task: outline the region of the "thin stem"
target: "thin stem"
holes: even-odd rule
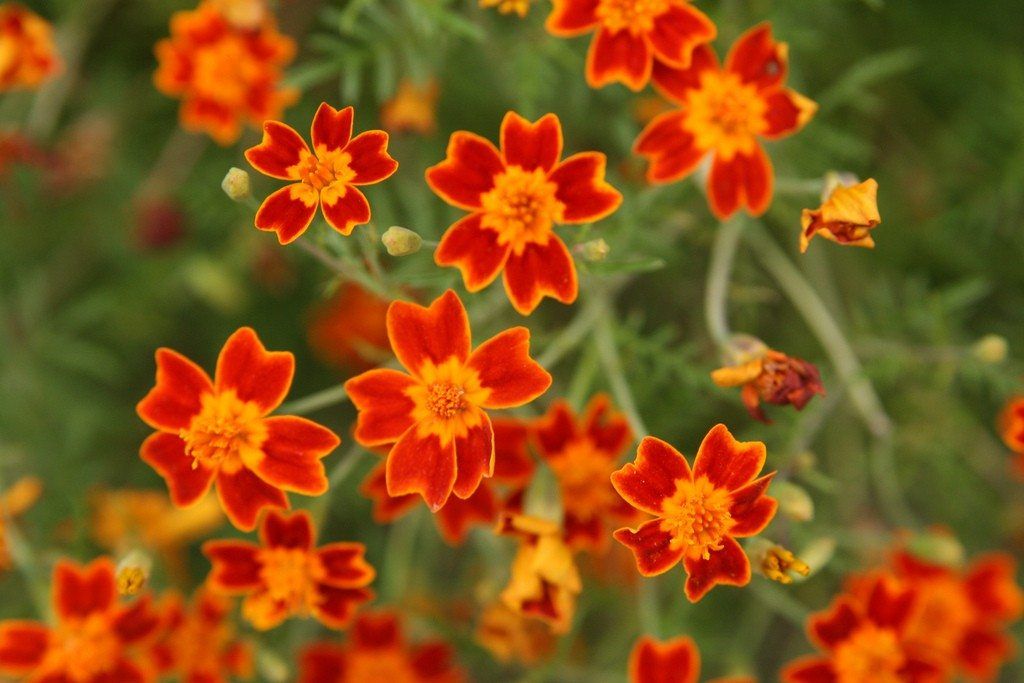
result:
[[[548,343],[544,351],[537,358],[537,362],[547,369],[560,361],[566,354],[580,344],[586,336],[590,333],[601,313],[601,309],[606,303],[602,297],[592,297],[583,308],[568,325],[564,327],[558,335]]]
[[[324,408],[344,403],[348,400],[348,396],[343,385],[338,385],[286,403],[280,407],[279,412],[283,414],[298,415],[303,415],[315,412]]]
[[[319,246],[314,244],[309,239],[300,239],[295,242],[299,247],[311,255],[328,268],[338,274],[343,276],[348,277],[347,269],[344,263],[337,259],[331,256]]]
[[[775,181],[775,192],[779,194],[802,195],[816,195],[821,194],[824,186],[824,178],[811,179],[789,178],[777,178]]]
[[[311,504],[311,512],[317,528],[323,525],[332,495],[337,488],[354,470],[366,451],[359,444],[354,444],[345,451],[331,469],[328,475],[328,490]]]
[[[729,347],[731,336],[727,319],[727,295],[736,251],[745,222],[744,218],[738,214],[733,219],[722,224],[716,234],[712,248],[705,292],[705,317],[708,330],[715,344],[723,351]]]
[[[39,563],[30,545],[22,536],[9,515],[0,506],[0,531],[4,536],[12,562],[22,574],[28,586],[31,599],[38,615],[45,621],[50,622],[52,615],[46,579],[40,568]]]
[[[611,303],[606,297],[602,297],[601,313],[595,327],[594,341],[600,361],[605,370],[615,400],[625,416],[635,437],[639,438],[648,433],[645,425],[639,414],[632,392],[626,379],[615,343],[611,311]]]

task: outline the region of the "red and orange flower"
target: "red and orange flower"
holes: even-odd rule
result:
[[[490,284],[502,271],[505,289],[515,309],[525,315],[533,311],[546,295],[565,303],[575,302],[579,290],[574,262],[565,244],[553,230],[554,225],[591,223],[616,211],[623,197],[604,180],[606,157],[600,152],[582,152],[560,161],[563,143],[560,120],[551,113],[532,123],[509,111],[501,124],[501,151],[485,138],[460,130],[451,136],[445,160],[427,170],[426,179],[432,190],[448,203],[471,212],[448,229],[434,255],[437,265],[458,267],[468,290],[475,293]]]
[[[676,637],[666,641],[659,641],[649,636],[643,636],[637,641],[631,652],[629,662],[629,683],[697,683],[700,674],[701,662],[699,650],[691,638],[684,636]],[[717,678],[708,683],[754,683],[755,679],[747,676],[731,676],[723,678]]]
[[[727,57],[724,69],[720,67],[714,51],[707,45],[696,48],[691,65],[682,69],[656,64],[653,75],[654,83],[661,93],[680,107],[656,117],[642,132],[635,145],[635,152],[649,160],[647,176],[652,183],[666,183],[679,180],[693,173],[707,155],[712,157],[707,189],[711,210],[717,218],[726,219],[744,205],[752,215],[760,215],[769,207],[773,193],[774,176],[771,163],[758,138],[776,140],[796,132],[808,122],[817,109],[813,102],[783,85],[787,75],[787,44],[774,42],[768,23],[753,28],[739,38]]]
[[[241,606],[243,615],[255,628],[262,630],[273,628],[291,616],[314,617],[329,628],[345,628],[351,621],[358,606],[372,599],[373,593],[368,587],[375,577],[375,570],[364,560],[365,546],[359,543],[341,541],[314,548],[315,532],[311,518],[304,510],[286,516],[273,509],[264,517],[259,533],[261,545],[235,540],[210,541],[203,545],[203,551],[213,565],[206,583],[217,593],[246,596]]]
[[[323,362],[343,370],[363,370],[376,365],[388,347],[386,314],[389,302],[383,299],[354,282],[345,282],[330,299],[318,305],[313,311],[307,330],[308,341],[317,357]]]
[[[754,418],[766,423],[771,423],[760,406],[761,401],[775,405],[791,405],[799,411],[817,394],[824,395],[824,390],[817,367],[807,361],[764,347],[762,351],[755,353],[753,358],[737,365],[720,368],[711,373],[712,380],[719,386],[726,387],[742,386],[741,398],[749,414]]]
[[[685,591],[690,602],[697,602],[717,584],[745,586],[751,578],[750,562],[735,538],[754,536],[764,529],[776,514],[777,502],[765,494],[775,472],[757,478],[766,460],[765,445],[760,442],[737,442],[723,424],[711,429],[700,445],[692,471],[685,457],[669,444],[653,437],[645,437],[639,446],[636,460],[612,474],[612,483],[621,496],[634,507],[656,517],[635,529],[621,528],[613,536],[634,552],[640,574],[647,576],[662,574],[682,560],[687,576]]]
[[[114,563],[107,558],[101,558],[83,567],[65,560],[58,561],[53,573],[53,601],[57,622],[54,628],[35,621],[11,620],[0,622],[0,674],[23,677],[37,682],[111,683],[147,683],[149,679],[138,649],[156,633],[160,622],[147,595],[127,605],[118,604]]]
[[[288,244],[303,234],[311,223],[319,206],[327,223],[343,235],[350,235],[355,226],[371,221],[370,205],[358,187],[378,183],[389,177],[397,170],[398,164],[387,152],[388,134],[380,130],[368,130],[352,138],[354,110],[350,106],[339,111],[325,102],[318,108],[311,126],[312,151],[293,128],[279,121],[265,122],[262,143],[245,151],[245,156],[251,165],[265,175],[293,182],[269,195],[262,203],[255,217],[255,227],[265,231],[276,231],[280,244]]]
[[[289,416],[268,416],[286,397],[294,372],[294,357],[289,352],[267,352],[252,328],[241,328],[227,340],[218,358],[214,381],[198,366],[173,350],[162,348],[156,352],[156,385],[137,406],[138,415],[156,431],[142,444],[140,455],[166,480],[173,503],[179,507],[193,504],[205,495],[215,480],[221,505],[234,525],[243,530],[254,529],[259,512],[264,508],[288,508],[287,491],[320,496],[329,486],[321,459],[334,450],[340,441],[332,431],[304,418]]]
[[[442,640],[433,640],[414,645],[407,644],[398,615],[383,611],[359,615],[353,625],[349,642],[343,645],[326,642],[316,643],[305,648],[300,657],[298,683],[364,683],[370,681],[386,681],[390,683],[461,683],[467,680],[465,673],[454,661],[454,649]]]
[[[52,27],[49,22],[20,4],[11,2],[0,5],[0,92],[21,88],[35,88],[58,73],[63,66],[54,44]]]
[[[512,408],[530,402],[548,389],[552,377],[529,356],[529,329],[516,327],[496,335],[472,351],[468,315],[459,297],[450,289],[428,307],[400,301],[392,302],[387,315],[388,336],[397,358],[410,374],[390,369],[374,369],[349,380],[344,387],[359,412],[355,432],[356,441],[368,447],[392,444],[386,460],[386,487],[391,497],[418,492],[435,513],[446,503],[453,491],[458,498],[468,499],[494,470],[494,434],[486,409]]]
[[[281,86],[283,68],[294,58],[295,44],[291,39],[279,33],[269,12],[253,29],[239,26],[221,12],[216,3],[202,2],[196,9],[174,13],[170,23],[171,36],[157,43],[155,50],[159,65],[154,77],[155,85],[162,93],[182,100],[179,116],[182,125],[186,130],[208,133],[218,144],[227,145],[237,140],[245,124],[258,126],[266,120],[280,116],[283,109],[297,100],[298,92]]]
[[[546,23],[547,30],[555,36],[572,37],[596,31],[588,51],[586,69],[586,81],[592,88],[599,88],[614,82],[620,82],[637,92],[649,82],[655,62],[683,69],[689,67],[694,49],[714,39],[717,33],[715,24],[686,0],[554,0],[553,10]]]
[[[575,550],[586,549],[601,551],[608,547],[609,527],[632,523],[637,519],[637,512],[617,495],[609,480],[620,456],[632,438],[628,424],[622,415],[611,410],[609,397],[602,394],[592,400],[579,420],[565,401],[557,401],[534,427],[534,438],[538,452],[558,478],[564,515],[565,542]]]
[[[1002,438],[1007,447],[1013,451],[1016,456],[1014,466],[1018,475],[1024,477],[1024,397],[1014,397],[1007,403],[999,417],[999,429]]]
[[[381,107],[381,121],[384,128],[393,133],[408,132],[424,136],[432,134],[436,128],[436,118],[437,102],[440,92],[438,81],[434,78],[419,82],[406,78],[400,82],[394,96]]]

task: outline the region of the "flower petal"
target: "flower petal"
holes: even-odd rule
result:
[[[373,599],[374,593],[368,588],[341,588],[325,585],[318,586],[319,599],[313,610],[314,614],[319,621],[329,628],[340,629],[347,627],[351,622],[357,609],[360,605]]]
[[[813,656],[799,658],[788,665],[781,671],[781,677],[784,683],[837,683],[838,677],[830,659]]]
[[[267,417],[263,422],[268,431],[267,437],[261,448],[264,456],[253,468],[260,478],[282,489],[308,495],[320,495],[328,489],[328,481],[321,460],[338,446],[340,440],[333,432],[318,424],[304,418],[288,416]]]
[[[59,560],[54,567],[53,576],[53,600],[56,613],[61,620],[81,619],[107,611],[116,604],[117,596],[114,565],[109,558],[101,558],[82,566],[66,560]]]
[[[549,180],[557,185],[556,198],[563,204],[562,223],[570,224],[589,223],[599,220],[613,213],[622,203],[622,195],[605,180],[606,158],[604,154],[597,152],[583,152],[571,156],[561,162],[549,176]]]
[[[255,528],[260,511],[264,508],[274,508],[287,509],[289,505],[285,492],[263,481],[250,470],[243,468],[231,474],[221,469],[217,475],[217,492],[222,506],[232,524],[243,531],[250,531]]]
[[[718,424],[709,431],[702,442],[694,461],[693,472],[694,479],[705,475],[715,487],[731,490],[739,489],[754,479],[763,467],[766,457],[765,445],[761,442],[738,442],[724,424]]]
[[[708,152],[697,146],[695,137],[682,126],[688,115],[684,111],[668,111],[658,116],[645,127],[634,146],[635,153],[646,158],[649,163],[646,176],[650,183],[666,183],[679,180],[694,172]]]
[[[308,551],[314,546],[315,534],[312,520],[306,511],[298,511],[292,514],[284,514],[272,509],[267,513],[260,527],[259,536],[264,547],[273,548],[284,548]]]
[[[350,637],[352,644],[357,648],[363,650],[383,650],[402,647],[404,643],[401,625],[397,614],[391,611],[380,610],[361,614],[353,626]]]
[[[651,47],[642,35],[635,35],[629,30],[622,30],[613,33],[604,28],[600,28],[590,46],[587,57],[586,72],[587,83],[593,88],[599,88],[614,82],[621,82],[634,91],[640,91],[650,79],[652,69],[653,55]]]
[[[1014,621],[1019,619],[1024,609],[1024,595],[1016,581],[1016,563],[1011,555],[996,552],[980,556],[973,562],[964,578],[964,586],[973,604],[990,619],[997,621]]]
[[[336,109],[324,101],[319,107],[314,117],[311,127],[311,138],[317,154],[321,155],[326,152],[344,149],[349,142],[352,134],[354,113],[353,107],[349,106],[340,110]]]
[[[457,436],[455,440],[456,468],[456,478],[452,492],[459,498],[465,499],[472,495],[480,485],[483,478],[491,476],[494,468],[494,436],[490,420],[485,412],[476,407],[476,419],[467,419],[467,433],[463,436]]]
[[[417,384],[416,380],[405,373],[389,369],[373,369],[348,380],[345,384],[345,391],[358,411],[354,437],[363,446],[377,446],[396,442],[414,423],[412,414],[415,404],[405,391]]]
[[[545,23],[547,31],[555,36],[570,37],[577,36],[592,30],[597,24],[598,20],[595,14],[600,0],[553,0],[553,8]]]
[[[343,235],[350,235],[355,226],[367,223],[371,218],[371,209],[365,196],[353,185],[336,182],[322,190],[320,195],[323,214],[328,224]]]
[[[386,467],[383,461],[369,473],[360,486],[360,493],[373,501],[372,515],[375,522],[382,524],[390,523],[410,511],[417,503],[417,495],[411,494],[393,497],[388,494],[386,483]]]
[[[694,49],[700,45],[711,42],[717,35],[716,26],[707,16],[688,3],[674,3],[669,5],[667,10],[655,18],[653,29],[649,35],[654,54],[658,61],[683,69],[689,66]]]
[[[532,171],[538,168],[549,171],[557,164],[562,152],[563,141],[560,121],[557,115],[549,113],[535,122],[531,123],[513,111],[508,111],[503,119],[500,130],[501,150],[506,166],[518,166],[527,171]]]
[[[608,540],[607,532],[601,517],[594,515],[585,517],[566,511],[564,515],[564,541],[571,548],[575,550],[591,549],[600,552],[606,547]]]
[[[388,336],[397,358],[414,376],[418,376],[421,368],[428,361],[437,366],[453,356],[463,363],[469,356],[471,347],[470,328],[467,313],[459,297],[451,290],[447,290],[444,294],[432,302],[429,307],[396,300],[389,307],[387,317]]]
[[[511,250],[511,246],[499,244],[497,231],[482,227],[481,214],[475,213],[467,216],[452,225],[444,234],[434,254],[435,264],[442,266],[454,266],[458,268],[468,291],[473,292],[479,291],[491,283],[501,271]]]
[[[175,434],[158,432],[149,436],[143,443],[140,450],[141,459],[155,469],[158,474],[165,480],[173,504],[179,507],[189,506],[201,499],[209,490],[215,472],[202,462],[194,459],[186,454],[184,441]]]
[[[498,511],[498,502],[490,486],[485,482],[481,482],[480,486],[468,497],[464,499],[454,496],[449,498],[445,505],[435,513],[435,522],[444,540],[452,546],[460,545],[465,539],[469,528],[476,523],[489,526],[494,524]]]
[[[449,204],[471,211],[481,209],[481,195],[494,188],[494,178],[505,171],[504,163],[498,151],[491,142],[477,135],[459,130],[451,136],[445,160],[427,169],[426,180],[431,189]]]
[[[578,294],[578,280],[575,265],[564,243],[556,235],[551,235],[546,245],[535,243],[527,244],[521,254],[511,253],[505,264],[503,283],[513,307],[522,315],[529,315],[540,303],[546,295],[568,304],[574,303]]]
[[[593,398],[587,407],[583,422],[583,429],[597,448],[609,456],[617,459],[618,455],[632,439],[632,433],[628,423],[624,416],[611,408],[611,401],[607,394],[600,393]]]
[[[110,629],[116,634],[121,643],[128,645],[139,643],[155,633],[162,626],[163,614],[154,610],[150,595],[144,595],[128,605],[120,609],[110,623]]]
[[[690,637],[677,637],[665,642],[659,642],[649,636],[644,636],[636,643],[631,652],[629,662],[629,677],[631,683],[666,683],[670,680],[674,683],[697,683],[700,670],[700,656],[696,646]]]
[[[817,103],[790,89],[781,89],[772,93],[765,98],[767,109],[765,116],[767,128],[760,134],[769,139],[779,139],[798,131],[811,119],[817,110]]]
[[[420,435],[420,427],[414,426],[405,433],[392,449],[387,458],[386,471],[388,494],[392,496],[414,493],[420,494],[434,513],[447,501],[456,480],[456,464],[455,441],[444,446],[438,436],[428,433]]]
[[[350,184],[357,185],[363,185],[377,183],[391,176],[398,169],[398,162],[389,155],[387,150],[389,137],[386,132],[379,130],[370,130],[362,133],[351,140],[345,148],[345,152],[351,155],[350,168],[355,174]]]
[[[344,681],[346,669],[346,651],[342,646],[325,642],[317,642],[302,649],[299,661],[299,674],[298,683],[319,683]]]
[[[215,590],[233,594],[241,594],[257,588],[263,584],[261,573],[262,564],[259,558],[260,547],[250,542],[231,540],[216,540],[203,543],[202,551],[211,563],[211,569],[207,581]]]
[[[255,227],[261,230],[276,232],[280,245],[289,244],[303,234],[313,220],[319,201],[319,195],[311,186],[301,183],[295,183],[281,188],[265,198],[255,216]]]
[[[176,433],[189,426],[191,419],[201,411],[201,396],[213,390],[212,382],[206,373],[197,365],[184,356],[170,349],[161,348],[156,351],[156,384],[138,404],[136,410],[141,419],[155,429]]]
[[[751,574],[750,563],[739,544],[731,537],[727,536],[722,539],[723,548],[711,551],[709,559],[685,557],[684,563],[688,576],[685,586],[685,593],[690,602],[697,602],[717,584],[743,586],[750,582]]]
[[[652,78],[655,89],[667,99],[677,104],[686,105],[688,100],[688,91],[701,88],[701,76],[706,71],[717,71],[719,67],[717,55],[710,46],[705,44],[697,47],[692,51],[689,66],[685,68],[677,68],[656,60],[652,72]]]
[[[689,466],[684,456],[669,444],[657,438],[648,436],[643,439],[637,449],[637,457],[633,463],[628,463],[611,475],[612,484],[621,497],[637,509],[655,515],[661,515],[664,501],[674,496],[678,486],[678,482],[691,480],[692,476]]]
[[[567,402],[562,399],[557,399],[549,408],[547,413],[535,422],[532,433],[540,456],[546,460],[560,456],[564,451],[567,445],[579,436],[574,413]]]
[[[748,30],[734,43],[726,59],[725,69],[738,75],[745,82],[754,84],[762,90],[780,85],[787,77],[788,55],[788,48],[786,44],[777,42],[773,39],[771,25],[766,21]]]
[[[44,625],[37,622],[22,620],[6,620],[0,623],[0,672],[14,676],[28,675],[41,664],[50,646],[50,630]]]
[[[763,494],[775,475],[774,471],[733,492],[731,505],[729,511],[734,523],[729,533],[735,537],[745,537],[754,535],[761,532],[772,520],[776,512],[778,505],[776,500]]]
[[[482,386],[491,392],[483,404],[483,408],[512,408],[528,403],[542,394],[551,386],[552,376],[529,356],[530,331],[524,327],[515,327],[498,334],[477,347],[466,365],[477,371]]]
[[[830,651],[849,638],[852,633],[860,627],[862,620],[849,598],[845,597],[840,597],[825,611],[812,615],[808,620],[807,624],[808,636],[821,650]]]
[[[324,570],[323,583],[340,588],[358,588],[366,586],[374,580],[376,573],[374,569],[365,559],[366,546],[362,543],[348,542],[338,542],[322,546],[317,552],[317,556]]]
[[[459,683],[466,679],[456,665],[454,648],[446,643],[438,641],[428,641],[416,645],[410,648],[409,656],[411,666],[421,681],[435,681],[439,683]]]
[[[497,481],[514,486],[526,484],[533,476],[535,464],[528,451],[529,430],[524,422],[516,419],[493,419],[492,424],[495,446],[495,460],[493,478]]]
[[[644,576],[654,576],[665,572],[677,564],[684,557],[684,548],[674,549],[670,546],[674,536],[661,528],[662,521],[657,519],[646,522],[636,529],[622,528],[615,531],[613,537],[631,550],[634,554],[640,574]]]
[[[215,383],[218,391],[234,390],[238,400],[256,403],[265,415],[279,406],[287,394],[294,374],[294,356],[289,352],[268,352],[253,329],[244,326],[230,336],[221,351],[217,362]]]
[[[261,143],[245,151],[245,157],[253,167],[265,175],[284,180],[298,180],[300,176],[297,168],[305,152],[310,152],[307,144],[295,130],[286,124],[276,121],[266,121],[263,126],[263,135]]]
[[[714,157],[708,182],[708,193],[711,209],[715,216],[723,220],[731,216],[742,205],[746,205],[752,216],[762,215],[769,206],[773,192],[774,178],[772,164],[760,145],[755,145],[754,150],[748,155],[737,153],[730,161],[724,161],[718,154]]]

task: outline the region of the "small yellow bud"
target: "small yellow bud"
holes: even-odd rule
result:
[[[148,581],[152,563],[150,558],[143,552],[135,550],[127,554],[118,564],[116,570],[116,584],[117,592],[123,596],[136,596],[145,588]]]
[[[263,679],[272,683],[282,683],[290,679],[291,673],[287,663],[283,660],[281,656],[273,652],[266,648],[260,648],[257,650],[256,667]]]
[[[805,489],[788,481],[779,481],[772,484],[772,495],[777,499],[780,512],[791,520],[802,522],[810,521],[814,516],[814,502]]]
[[[390,256],[403,256],[415,253],[422,247],[422,238],[415,232],[406,228],[398,226],[391,226],[384,233],[381,240]]]
[[[927,561],[948,566],[956,566],[963,562],[965,554],[962,544],[952,535],[943,531],[927,531],[913,536],[907,544],[907,550],[913,555]]]
[[[579,246],[580,252],[585,260],[591,262],[599,262],[605,260],[610,252],[610,247],[603,238],[599,238],[584,243]]]
[[[227,196],[235,201],[245,201],[251,196],[250,177],[246,171],[233,166],[227,173],[222,181],[221,187]]]
[[[789,584],[793,582],[792,573],[805,577],[810,574],[811,568],[787,549],[778,545],[770,545],[757,555],[759,559],[758,565],[761,572],[768,579],[784,584]]]
[[[998,364],[1003,362],[1006,358],[1008,354],[1008,342],[1004,337],[994,334],[990,334],[984,336],[975,343],[971,348],[971,352],[975,358],[985,363],[992,364]]]

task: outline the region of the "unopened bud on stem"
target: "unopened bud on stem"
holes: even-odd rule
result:
[[[123,557],[116,567],[116,587],[119,594],[125,596],[134,596],[138,594],[146,587],[151,569],[152,562],[148,555],[139,550],[133,550]]]
[[[232,167],[227,173],[224,178],[221,185],[223,190],[228,197],[235,201],[244,201],[251,197],[250,177],[247,172],[236,167]]]
[[[607,242],[602,237],[579,245],[579,250],[585,260],[591,262],[599,262],[605,260],[610,252],[610,248]]]
[[[390,256],[403,256],[415,253],[421,248],[423,241],[421,237],[413,231],[403,227],[397,226],[391,226],[382,235],[381,240]]]
[[[1006,339],[1000,335],[992,334],[987,334],[972,345],[971,351],[975,358],[985,363],[992,364],[997,364],[1001,363],[1006,359],[1008,352],[1008,344]]]

